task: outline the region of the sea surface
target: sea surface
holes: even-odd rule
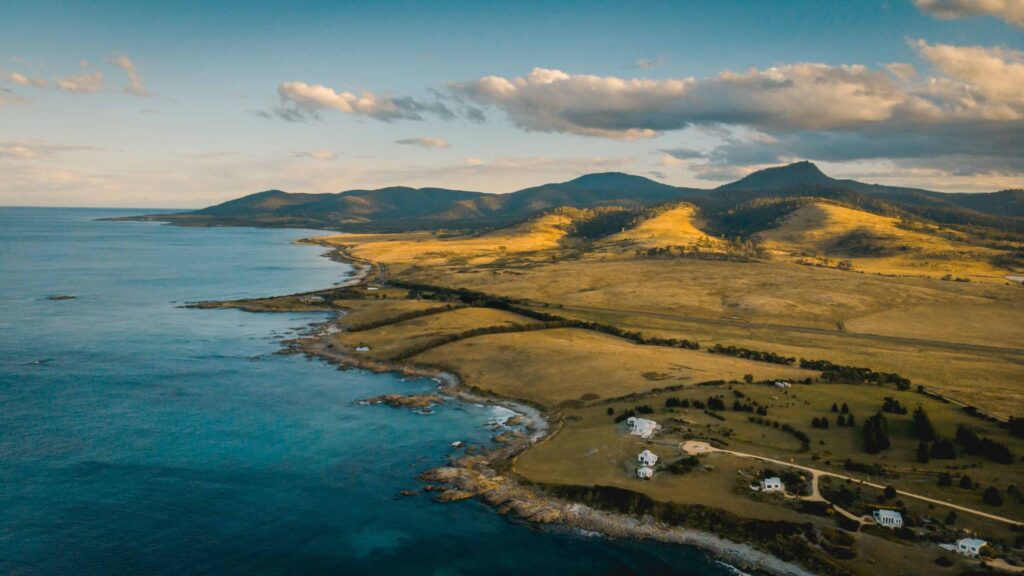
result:
[[[503,409],[448,402],[431,415],[356,403],[372,394],[429,391],[433,382],[343,370],[300,357],[276,355],[280,341],[327,317],[323,314],[255,314],[232,310],[194,310],[180,306],[188,301],[262,296],[322,288],[345,279],[349,269],[322,257],[320,248],[290,243],[313,231],[230,228],[181,228],[143,222],[104,222],[96,218],[139,213],[118,210],[0,208],[0,575],[49,575],[562,574],[732,574],[696,549],[585,536],[564,530],[540,530],[506,519],[480,503],[436,504],[428,494],[400,497],[399,491],[419,488],[418,473],[447,461],[456,440],[488,444],[488,424]]]

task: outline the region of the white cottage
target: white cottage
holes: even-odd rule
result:
[[[630,428],[630,434],[644,438],[650,438],[658,425],[655,421],[637,417],[631,417],[627,419],[627,423]]]
[[[782,492],[784,489],[784,485],[779,477],[770,477],[762,480],[760,484],[762,492]]]
[[[653,469],[650,467],[644,466],[639,468],[638,468],[636,473],[638,478],[645,479],[651,479],[653,476]]]
[[[873,518],[878,525],[889,528],[899,528],[903,526],[903,520],[902,516],[899,512],[891,510],[880,510],[882,509],[873,511]]]
[[[638,462],[641,467],[653,467],[656,463],[658,459],[657,455],[650,451],[645,449],[639,454],[637,458]]]
[[[987,542],[983,540],[974,538],[964,538],[956,541],[956,551],[964,556],[975,557],[979,555],[981,548],[987,545]]]

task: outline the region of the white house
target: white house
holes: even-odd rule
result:
[[[903,526],[903,520],[902,516],[899,512],[891,510],[883,510],[875,510],[872,515],[876,523],[881,526],[889,528],[899,528]]]
[[[322,296],[316,295],[308,295],[306,296],[299,296],[299,302],[307,304],[315,304],[322,303],[326,300]]]
[[[653,467],[656,463],[658,459],[657,455],[650,451],[645,449],[638,455],[637,460],[641,467]]]
[[[964,538],[956,541],[956,551],[961,554],[966,556],[975,557],[979,555],[981,548],[987,545],[987,542],[983,540],[974,538]]]
[[[630,434],[644,438],[650,438],[658,425],[655,421],[637,417],[631,417],[627,419],[627,423],[630,428]]]
[[[784,490],[784,485],[779,477],[770,477],[762,480],[760,484],[762,492],[780,492]]]
[[[653,469],[644,465],[643,467],[638,468],[636,473],[638,478],[645,479],[651,479],[653,476]]]
[[[364,345],[359,345],[354,349],[358,352],[367,352],[371,349],[368,346]]]

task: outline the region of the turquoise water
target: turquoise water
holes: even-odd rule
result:
[[[446,461],[452,440],[488,443],[487,423],[499,409],[450,403],[427,416],[381,406],[359,406],[356,401],[375,394],[429,390],[429,381],[405,382],[394,376],[341,370],[299,357],[274,355],[279,341],[326,317],[320,314],[254,314],[231,310],[191,310],[179,304],[200,299],[250,297],[321,288],[344,279],[346,268],[319,256],[321,249],[289,243],[311,233],[293,230],[180,228],[135,222],[96,222],[95,218],[128,214],[122,211],[0,208],[0,575],[225,574],[729,574],[694,549],[593,538],[561,531],[541,531],[507,520],[475,501],[444,505],[432,502],[427,494],[401,498],[398,491],[418,488],[417,474]],[[69,293],[75,300],[53,301],[46,296]]]

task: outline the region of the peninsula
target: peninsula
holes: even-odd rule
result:
[[[360,269],[351,283],[318,291],[253,300],[197,303],[202,308],[237,307],[253,311],[331,310],[340,312],[316,333],[290,342],[287,349],[347,366],[439,378],[441,393],[513,405],[530,417],[495,436],[491,445],[458,453],[450,465],[424,474],[444,502],[478,497],[503,512],[539,523],[560,523],[614,535],[703,545],[733,562],[778,573],[853,574],[960,574],[981,564],[1008,570],[1024,561],[1024,419],[1019,387],[1024,370],[1024,291],[1016,281],[1024,264],[1021,191],[956,195],[832,180],[807,162],[764,171],[712,191],[678,189],[626,174],[593,175],[489,199],[465,192],[401,189],[296,196],[271,191],[192,213],[152,217],[182,225],[314,226],[346,231],[308,239]],[[443,400],[436,396],[368,399],[421,410]]]

